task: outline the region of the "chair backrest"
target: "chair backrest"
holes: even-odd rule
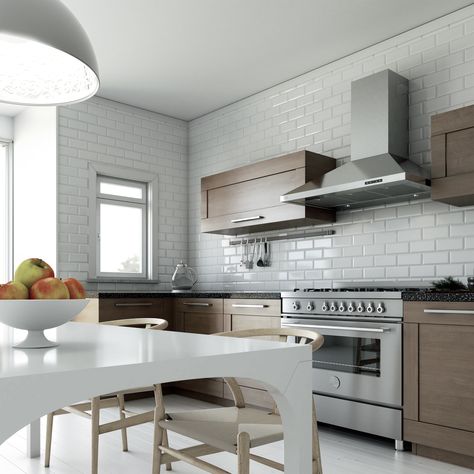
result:
[[[156,330],[163,330],[168,327],[168,323],[166,320],[158,318],[132,318],[126,319],[116,320],[101,322],[101,324],[117,326],[132,327],[143,327],[147,329]]]
[[[315,331],[305,329],[293,328],[267,328],[231,331],[218,333],[214,334],[218,336],[246,338],[278,337],[281,342],[288,342],[288,338],[297,338],[300,344],[310,344],[313,352],[317,350],[324,344],[324,337]],[[245,402],[243,394],[237,381],[233,378],[224,378],[233,396],[236,408],[245,408]],[[278,413],[276,404],[274,404],[273,412]]]

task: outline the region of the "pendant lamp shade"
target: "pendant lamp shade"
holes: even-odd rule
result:
[[[0,102],[23,105],[58,105],[82,101],[94,95],[99,88],[98,66],[93,48],[85,31],[69,9],[58,0],[0,0]]]

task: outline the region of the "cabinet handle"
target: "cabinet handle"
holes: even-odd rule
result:
[[[144,307],[151,306],[154,304],[150,302],[148,303],[115,303],[115,306],[118,307]]]
[[[474,315],[474,310],[453,310],[433,309],[424,309],[424,313],[431,314],[461,314]]]
[[[260,304],[232,304],[232,307],[237,308],[268,308],[269,306],[270,305]]]
[[[236,219],[231,220],[231,223],[238,223],[250,221],[262,219],[265,217],[259,215],[257,216],[248,217]]]
[[[183,302],[183,305],[188,306],[205,307],[211,307],[212,305],[212,303],[207,303],[189,302]]]

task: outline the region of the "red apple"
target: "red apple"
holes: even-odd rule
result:
[[[17,268],[14,276],[14,280],[22,283],[29,288],[36,282],[41,279],[52,277],[54,277],[54,272],[52,268],[47,263],[42,260],[38,258],[29,258],[31,259],[24,260]]]
[[[67,287],[69,291],[70,298],[73,299],[84,299],[86,296],[86,292],[84,287],[83,286],[77,279],[73,278],[70,278],[63,280],[63,282]]]
[[[29,295],[31,299],[69,299],[69,292],[67,287],[62,280],[53,277],[49,277],[37,281],[30,287]]]
[[[22,282],[12,281],[5,284],[0,284],[0,299],[28,299],[28,289]]]

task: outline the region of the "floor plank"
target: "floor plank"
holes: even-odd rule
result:
[[[322,458],[324,474],[473,474],[471,470],[415,456],[408,452],[396,452],[391,441],[337,429],[323,425],[320,429]],[[57,417],[54,428],[51,467],[47,469],[43,467],[43,456],[39,459],[29,459],[25,457],[26,429],[21,430],[0,446],[0,474],[90,474],[90,423],[85,419],[71,415]],[[143,474],[151,472],[151,456],[153,425],[150,423],[129,429],[129,452],[125,453],[121,451],[120,431],[100,436],[99,457],[100,461],[99,470],[100,474]],[[170,411],[214,407],[210,404],[174,395],[166,396],[167,409]],[[221,453],[204,458],[231,472],[236,470],[236,457],[226,453]],[[256,449],[255,453],[283,462],[283,443],[276,443]],[[178,449],[197,444],[187,438],[171,433],[170,444]],[[139,412],[152,408],[152,400],[139,400],[127,403],[127,409]],[[178,474],[197,474],[196,468],[179,462],[173,465],[173,473]],[[251,469],[252,474],[276,474],[274,470],[252,462]],[[102,420],[111,421],[117,418],[117,409],[102,410]],[[42,429],[44,434],[45,420],[42,420]],[[41,452],[44,453],[44,441]]]

